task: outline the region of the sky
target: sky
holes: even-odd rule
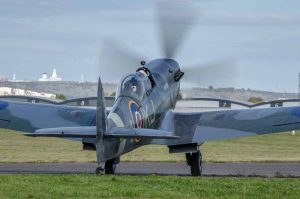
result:
[[[37,80],[45,71],[50,75],[54,67],[63,79],[78,81],[83,73],[85,80],[96,81],[100,72],[101,63],[99,59],[104,40],[109,37],[121,43],[127,49],[146,56],[149,60],[163,57],[153,0],[50,0],[39,1],[33,0],[0,0],[0,76],[12,77],[15,72],[17,79]],[[300,70],[300,16],[299,11],[300,1],[291,0],[199,0],[194,3],[199,10],[199,16],[192,26],[182,45],[178,51],[175,58],[179,63],[183,71],[185,66],[199,63],[203,64],[225,60],[234,60],[240,69],[238,84],[234,87],[283,92],[298,92],[298,74]],[[115,74],[112,66],[109,72]],[[102,77],[103,81],[111,81],[109,79]]]

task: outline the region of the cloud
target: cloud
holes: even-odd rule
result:
[[[29,0],[25,1],[19,0],[2,0],[0,3],[0,10],[1,16],[5,16],[13,18],[33,18],[40,17],[63,16],[78,16],[87,15],[91,13],[96,13],[110,11],[138,10],[148,5],[145,0],[136,1],[128,0],[115,0],[113,1],[95,0],[86,1],[82,0],[73,1],[65,0],[59,0],[43,1]]]
[[[218,25],[291,25],[300,24],[300,17],[298,16],[280,13],[242,13],[232,12],[212,11],[206,11],[202,13],[201,17],[198,22],[201,24]]]
[[[34,79],[48,67],[49,71],[55,66],[63,76],[69,75],[70,79],[73,77],[77,79],[81,73],[85,73],[85,77],[96,80],[88,68],[97,67],[98,55],[102,38],[108,36],[122,40],[125,45],[143,54],[147,54],[151,58],[159,56],[157,49],[159,43],[155,33],[155,11],[151,1],[141,0],[120,0],[108,1],[92,0],[88,2],[81,0],[74,1],[64,0],[40,1],[29,0],[25,1],[4,0],[0,1],[0,49],[3,53],[0,57],[2,73],[11,74],[17,71],[17,75]],[[291,64],[299,63],[298,59],[299,49],[297,45],[300,41],[299,34],[299,26],[293,26],[299,24],[300,19],[296,12],[281,12],[273,7],[273,3],[267,11],[260,8],[247,10],[243,2],[227,3],[227,2],[218,7],[204,5],[200,11],[202,12],[191,33],[181,52],[182,57],[177,60],[183,63],[220,58],[225,52],[230,55],[236,53],[242,56],[243,64],[253,66],[254,70],[264,61],[270,61],[264,65],[272,66],[274,64],[285,66],[288,60]],[[67,72],[72,68],[72,73]],[[244,8],[248,11],[243,12]]]
[[[29,19],[31,20],[35,18],[41,19],[42,18],[60,18],[63,20],[77,20],[83,19],[87,20],[110,21],[139,22],[146,23],[153,22],[155,15],[153,2],[148,0],[142,0],[138,1],[134,0],[117,0],[108,2],[106,1],[92,1],[86,2],[81,0],[77,1],[60,0],[44,1],[38,1],[30,0],[26,1],[16,0],[2,0],[0,3],[0,8],[1,18],[9,19]],[[207,3],[198,11],[202,14],[196,23],[204,25],[287,25],[300,24],[300,16],[289,14],[291,13],[274,12],[271,8],[267,11],[261,11],[258,7],[257,11],[252,11],[244,12],[225,9],[220,9],[213,7],[207,7]],[[238,4],[233,6],[238,7],[243,6]]]

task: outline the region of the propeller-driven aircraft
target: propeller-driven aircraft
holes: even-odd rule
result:
[[[199,146],[203,143],[208,141],[279,132],[300,129],[300,107],[289,107],[239,110],[224,110],[220,111],[187,113],[174,111],[180,88],[180,82],[184,79],[185,75],[178,62],[172,58],[184,34],[194,15],[190,9],[187,13],[189,17],[179,20],[181,25],[179,29],[170,27],[168,15],[162,14],[160,10],[165,48],[165,58],[155,59],[148,62],[141,62],[141,66],[131,65],[136,68],[121,80],[117,90],[115,103],[110,111],[106,110],[101,79],[98,82],[98,96],[96,109],[92,108],[74,107],[59,105],[53,105],[0,101],[0,127],[26,132],[27,136],[38,136],[68,138],[83,142],[85,149],[96,150],[98,166],[95,173],[114,174],[116,166],[120,161],[120,156],[142,146],[152,144],[164,145],[168,147],[170,153],[185,153],[186,161],[190,167],[192,176],[199,176],[202,172],[202,157]],[[192,73],[201,73],[201,69]],[[171,15],[172,21],[175,16]],[[130,69],[125,67],[126,72]]]

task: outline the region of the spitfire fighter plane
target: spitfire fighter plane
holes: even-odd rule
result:
[[[74,107],[59,105],[36,104],[4,101],[0,101],[0,127],[26,132],[27,136],[40,136],[66,138],[81,141],[86,149],[95,150],[98,164],[96,173],[114,174],[116,166],[120,161],[121,156],[139,147],[151,144],[164,145],[168,147],[170,153],[184,153],[193,176],[199,176],[202,172],[202,157],[199,146],[203,143],[208,141],[279,132],[300,129],[300,107],[288,107],[257,109],[212,111],[208,112],[174,112],[180,89],[180,83],[185,77],[184,71],[176,60],[171,59],[183,34],[184,29],[176,29],[177,33],[171,31],[171,36],[165,36],[165,53],[167,58],[156,59],[142,64],[121,80],[117,90],[115,103],[110,111],[106,110],[101,80],[99,77],[97,105],[96,109],[92,108]],[[176,38],[170,42],[171,37]],[[163,28],[169,30],[173,28]]]
[[[98,91],[97,109],[93,109],[58,105],[36,104],[0,101],[0,127],[27,132],[28,136],[42,136],[80,139],[84,144],[96,150],[98,162],[100,166],[96,169],[96,173],[114,174],[116,165],[119,161],[120,156],[144,145],[153,144],[165,145],[169,147],[170,153],[185,153],[187,163],[191,169],[191,174],[195,176],[202,175],[202,157],[198,146],[207,141],[286,131],[300,129],[300,107],[289,107],[258,109],[232,110],[192,113],[173,112],[178,97],[180,81],[184,74],[181,70],[177,62],[171,59],[155,59],[124,78],[119,86],[115,103],[107,116],[104,100],[102,83],[99,78]]]

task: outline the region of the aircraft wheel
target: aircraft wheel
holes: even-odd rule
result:
[[[115,159],[112,159],[105,162],[105,167],[104,171],[105,169],[105,174],[115,174],[116,165],[115,163]]]
[[[190,159],[191,172],[192,176],[201,176],[202,174],[202,155],[200,151],[199,151],[195,153],[193,153],[191,154]]]
[[[187,165],[190,166],[191,166],[191,153],[185,153],[186,161]]]
[[[97,167],[95,171],[96,176],[97,175],[100,175],[104,174],[104,169],[101,167]]]

